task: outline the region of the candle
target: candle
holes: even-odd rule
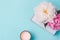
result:
[[[21,32],[20,37],[21,40],[30,40],[31,37],[30,32],[26,31],[22,31],[24,32]]]

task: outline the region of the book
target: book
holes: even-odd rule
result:
[[[40,23],[39,21],[39,17],[38,19],[36,15],[33,15],[32,20],[32,21],[40,26],[40,27],[53,35],[58,31],[56,30],[54,30],[48,26],[46,26],[45,28],[44,23]]]

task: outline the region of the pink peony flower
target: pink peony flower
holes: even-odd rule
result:
[[[54,17],[53,22],[48,22],[48,27],[49,25],[52,29],[56,30],[60,30],[60,14],[57,14],[55,18]]]

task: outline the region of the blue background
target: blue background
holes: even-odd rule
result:
[[[43,1],[44,0],[0,0],[0,40],[20,40],[20,34],[23,30],[27,30],[31,33],[32,37],[31,40],[60,40],[60,31],[57,32],[56,35],[53,35],[44,30],[37,25],[31,21],[31,19],[33,15],[34,14],[33,9],[36,5]],[[51,2],[58,8],[60,8],[60,1],[58,0],[47,0],[45,1]]]

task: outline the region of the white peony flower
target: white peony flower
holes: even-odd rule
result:
[[[52,3],[47,2],[43,2],[41,3],[37,6],[36,6],[34,10],[37,21],[45,23],[52,20],[55,16],[56,15],[56,11],[54,5],[50,4]]]

